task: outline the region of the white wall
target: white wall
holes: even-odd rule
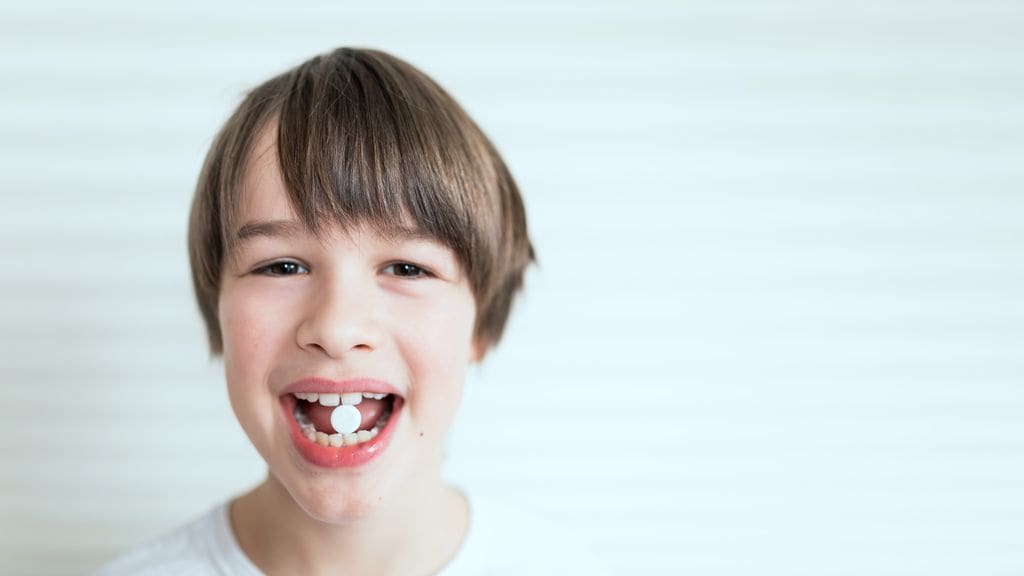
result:
[[[264,469],[228,409],[217,363],[209,363],[189,286],[184,234],[191,189],[209,139],[246,89],[276,72],[338,45],[373,45],[408,59],[447,86],[489,132],[521,182],[542,264],[499,352],[473,376],[452,443],[451,475],[467,485],[558,516],[604,546],[617,572],[720,575],[1024,574],[1024,222],[1024,4],[1015,1],[929,2],[588,2],[573,3],[525,2],[504,8],[477,2],[371,3],[127,2],[20,2],[0,10],[0,574],[75,574],[175,526],[259,480]]]

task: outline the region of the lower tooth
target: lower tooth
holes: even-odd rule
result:
[[[360,430],[354,433],[344,434],[337,433],[333,434],[317,431],[312,423],[308,423],[300,422],[300,431],[308,440],[319,445],[332,447],[353,446],[376,438],[386,424],[389,414],[385,414],[375,425],[372,429],[366,430]]]

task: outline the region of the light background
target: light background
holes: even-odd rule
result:
[[[379,47],[415,63],[452,92],[494,139],[522,186],[540,260],[501,349],[469,378],[465,407],[453,435],[450,475],[472,490],[499,496],[569,524],[578,536],[598,542],[616,573],[731,575],[1024,575],[1024,162],[1024,3],[1016,1],[580,2],[477,3],[4,2],[0,16],[0,574],[76,574],[196,516],[261,479],[264,467],[232,418],[217,363],[209,362],[188,279],[184,229],[192,187],[210,138],[247,88],[311,55],[342,44]]]

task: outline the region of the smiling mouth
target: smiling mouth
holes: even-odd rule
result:
[[[339,448],[356,446],[371,442],[384,430],[392,415],[395,404],[395,395],[369,392],[335,393],[297,392],[290,395],[295,399],[292,414],[302,435],[311,442],[323,447]],[[337,417],[335,413],[340,407],[351,407],[347,409],[352,415],[358,414],[357,424],[349,429],[336,430]]]
[[[293,452],[300,460],[319,468],[349,468],[362,466],[376,459],[386,451],[402,424],[405,399],[387,382],[367,378],[338,381],[312,377],[294,382],[278,397]]]

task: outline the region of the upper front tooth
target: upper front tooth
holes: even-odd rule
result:
[[[337,393],[320,393],[318,400],[320,405],[327,406],[338,406],[340,402],[340,395]]]
[[[358,392],[354,393],[346,393],[340,395],[340,403],[344,405],[356,405],[362,402],[363,394]]]

